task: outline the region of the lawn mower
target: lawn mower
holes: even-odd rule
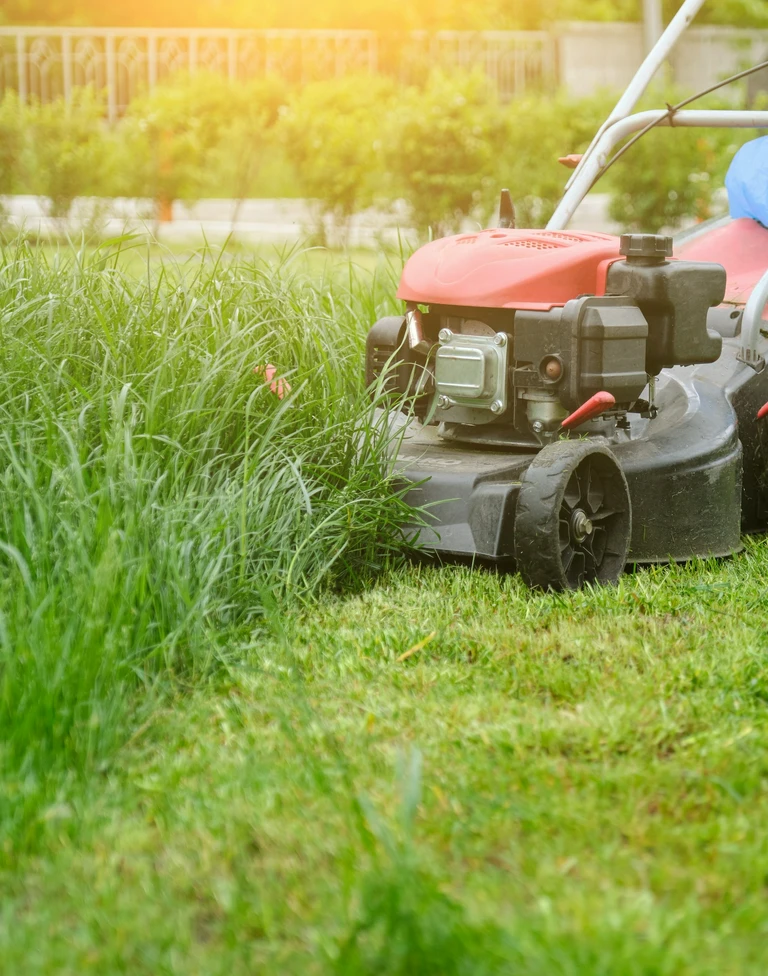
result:
[[[426,524],[407,529],[421,552],[439,558],[477,561],[518,570],[529,586],[554,590],[579,588],[586,583],[615,583],[627,565],[727,556],[740,550],[742,535],[768,528],[768,324],[762,320],[768,296],[768,229],[752,216],[726,217],[694,228],[676,239],[654,234],[609,235],[565,229],[590,187],[634,140],[656,125],[768,128],[768,112],[690,110],[681,105],[631,114],[642,92],[704,0],[686,0],[582,157],[564,157],[575,170],[546,229],[516,229],[510,194],[502,190],[499,227],[434,240],[415,252],[405,265],[397,295],[405,304],[403,315],[383,318],[368,333],[366,380],[410,412],[395,457],[395,471],[409,484],[408,501],[426,511]],[[635,135],[611,157],[614,146]]]

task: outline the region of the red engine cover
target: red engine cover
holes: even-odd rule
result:
[[[473,307],[548,309],[585,294],[603,295],[608,265],[620,258],[618,237],[604,234],[568,231],[490,229],[479,233],[458,235],[436,240],[419,249],[404,266],[397,297],[410,302]]]

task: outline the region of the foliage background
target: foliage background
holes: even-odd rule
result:
[[[17,23],[91,24],[109,26],[193,26],[379,29],[383,30],[426,29],[536,29],[558,20],[639,20],[641,7],[640,0],[492,0],[470,3],[459,0],[411,0],[407,3],[393,4],[388,0],[324,0],[307,4],[305,0],[219,0],[215,3],[208,0],[160,0],[150,1],[112,0],[108,5],[99,0],[5,0],[0,11],[0,22]],[[768,6],[761,0],[719,0],[707,4],[698,21],[753,26],[768,26]],[[679,6],[678,0],[664,0],[664,14],[670,18]]]
[[[615,98],[607,91],[583,99],[566,94],[530,94],[503,105],[483,74],[433,71],[423,86],[401,87],[385,78],[353,75],[291,89],[275,78],[236,84],[213,74],[177,75],[131,103],[126,115],[114,128],[104,124],[101,97],[89,89],[80,90],[70,108],[59,102],[21,106],[12,92],[0,103],[0,194],[29,193],[48,197],[50,215],[66,219],[75,197],[139,197],[154,203],[157,214],[167,213],[173,200],[292,196],[313,200],[319,228],[334,227],[335,238],[343,244],[350,215],[372,205],[385,210],[406,201],[408,222],[424,236],[448,234],[468,220],[483,224],[492,218],[501,186],[511,189],[520,226],[544,226],[562,191],[568,173],[557,162],[560,155],[584,150]],[[725,203],[718,194],[734,152],[754,131],[663,130],[645,136],[597,187],[611,195],[610,216],[629,228],[650,231],[678,226],[685,218],[705,219]],[[646,105],[664,104],[671,92],[660,89],[646,98]]]

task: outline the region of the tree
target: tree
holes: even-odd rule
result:
[[[556,96],[528,95],[512,101],[506,112],[506,129],[508,136],[499,165],[499,181],[510,189],[517,211],[518,225],[524,227],[544,226],[551,215],[567,181],[568,173],[558,162],[559,157],[583,151],[608,113],[615,99],[606,94],[584,98],[576,98],[560,91]]]
[[[0,195],[13,193],[16,188],[21,164],[21,160],[24,142],[23,112],[18,97],[14,91],[8,90],[0,103]]]
[[[281,122],[281,130],[285,148],[296,170],[303,193],[316,201],[320,216],[329,215],[339,229],[345,230],[351,215],[372,202],[377,195],[381,178],[382,135],[381,121],[392,101],[394,90],[391,83],[381,77],[347,77],[308,85],[291,100]]]
[[[424,90],[412,88],[402,94],[389,120],[384,148],[393,193],[406,197],[410,205],[413,221],[422,234],[431,229],[438,237],[457,227],[463,218],[477,211],[479,216],[489,211],[497,189],[494,178],[505,135],[504,119],[495,90],[480,72],[447,74],[436,69],[430,76]]]
[[[152,198],[156,203],[160,219],[170,219],[171,204],[177,199],[191,200],[198,196],[208,177],[207,163],[211,154],[219,144],[231,112],[234,95],[232,87],[226,80],[216,74],[201,73],[191,76],[181,74],[132,102],[120,127],[125,163],[123,178],[125,194]]]
[[[24,120],[29,133],[33,172],[28,178],[37,191],[49,199],[51,217],[62,219],[67,217],[74,199],[83,195],[98,195],[106,183],[111,162],[108,138],[103,120],[104,110],[102,101],[90,87],[74,89],[69,105],[60,99],[44,105],[34,103],[24,112]]]
[[[231,87],[231,101],[218,146],[213,148],[211,155],[212,168],[236,202],[232,217],[232,227],[236,224],[243,201],[250,192],[268,153],[276,147],[274,132],[275,126],[285,105],[287,94],[284,82],[273,75],[265,79],[257,79]]]
[[[666,128],[647,133],[612,169],[606,180],[606,188],[611,189],[610,216],[628,230],[650,232],[676,229],[684,218],[694,217],[702,221],[713,215],[716,190],[723,187],[725,174],[736,151],[743,142],[754,137],[754,131]]]

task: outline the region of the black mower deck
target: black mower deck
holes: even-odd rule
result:
[[[765,491],[760,488],[768,465],[766,436],[753,420],[758,407],[768,399],[768,371],[758,372],[736,360],[737,342],[726,341],[717,363],[662,371],[655,396],[659,414],[653,419],[632,418],[630,429],[603,440],[620,464],[628,484],[633,511],[629,563],[651,563],[730,555],[741,549],[741,532],[764,531],[768,514]],[[441,439],[437,427],[412,423],[398,452],[397,469],[414,485],[407,499],[416,506],[429,506],[428,527],[413,530],[419,545],[432,554],[450,558],[474,558],[503,566],[514,565],[514,519],[521,478],[536,456],[536,450],[480,447]]]

